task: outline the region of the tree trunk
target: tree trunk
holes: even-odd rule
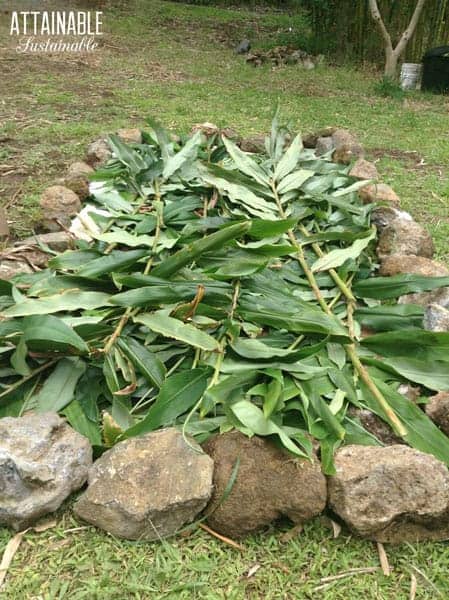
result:
[[[386,47],[385,50],[386,62],[385,60],[384,77],[391,79],[396,79],[397,75],[398,56],[395,53],[392,48]]]
[[[397,73],[397,65],[399,58],[404,52],[408,42],[414,33],[420,16],[424,7],[426,0],[418,0],[409,24],[399,40],[395,48],[393,48],[391,37],[382,18],[378,5],[377,0],[369,0],[369,5],[372,17],[379,29],[383,40],[386,59],[384,75],[390,78],[396,79]]]

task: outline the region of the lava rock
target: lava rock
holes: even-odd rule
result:
[[[134,128],[128,129],[119,129],[117,132],[118,137],[124,142],[128,144],[133,143],[137,144],[141,144],[143,140],[142,139],[142,133],[140,129]]]
[[[432,258],[434,251],[434,247],[432,239],[427,230],[414,221],[398,217],[380,232],[377,249],[378,256],[382,259],[387,256],[396,254],[422,256],[428,258]]]
[[[392,276],[400,274],[411,274],[420,275],[428,277],[437,277],[449,275],[449,271],[443,264],[425,257],[412,255],[393,254],[384,258],[381,263],[379,274],[383,276]]]
[[[317,139],[315,151],[317,156],[321,156],[328,153],[333,151],[335,147],[332,137],[320,137]]]
[[[266,153],[265,142],[265,135],[254,135],[243,139],[240,143],[241,150],[247,152],[251,153],[262,154]]]
[[[385,447],[367,446],[347,446],[336,452],[335,460],[336,475],[330,477],[328,483],[330,508],[345,522],[352,531],[363,537],[381,542],[399,543],[426,540],[443,540],[449,538],[449,471],[445,465],[432,456],[402,445],[394,445]]]
[[[198,123],[193,126],[190,132],[191,136],[192,135],[199,131],[208,138],[213,136],[219,134],[220,131],[218,126],[213,123],[207,122],[203,123]]]
[[[371,223],[375,225],[378,231],[381,231],[391,224],[396,218],[401,218],[404,220],[413,221],[412,216],[408,213],[404,211],[399,210],[391,206],[380,206],[373,209],[371,213]]]
[[[384,276],[393,276],[399,274],[411,274],[420,275],[428,277],[443,277],[449,275],[448,269],[443,264],[424,257],[411,255],[399,255],[386,256],[382,261],[379,273]],[[423,306],[434,305],[445,306],[449,305],[449,287],[442,287],[428,292],[418,292],[401,296],[398,301],[401,304],[417,304]]]
[[[374,163],[368,161],[363,158],[359,158],[352,167],[350,171],[349,170],[349,175],[355,178],[362,180],[378,180],[379,176],[377,169]]]
[[[40,199],[40,205],[43,216],[42,223],[42,227],[50,231],[57,231],[61,229],[61,224],[68,227],[70,225],[71,217],[75,216],[81,208],[81,203],[79,197],[71,190],[63,186],[57,185],[48,188],[44,191]]]
[[[73,191],[80,199],[82,201],[86,200],[90,195],[89,186],[89,174],[93,172],[93,168],[84,162],[76,162],[70,165],[66,175],[58,181],[58,183]]]
[[[8,525],[18,530],[29,526],[39,518],[58,509],[64,500],[74,491],[79,489],[86,481],[88,470],[92,463],[92,449],[87,439],[74,430],[55,413],[31,414],[17,418],[6,417],[0,420],[0,524]]]
[[[429,304],[426,308],[423,321],[423,328],[426,330],[436,332],[449,332],[449,310],[437,304]]]
[[[86,162],[92,167],[97,168],[104,165],[105,163],[109,161],[112,156],[112,152],[105,138],[100,138],[93,142],[88,146],[86,158]]]
[[[89,471],[87,491],[79,498],[74,508],[75,513],[82,519],[121,538],[154,540],[176,533],[184,524],[191,522],[206,505],[212,493],[213,462],[194,441],[190,441],[188,445],[180,432],[173,428],[159,430],[121,442],[106,452],[97,460]]]
[[[336,127],[328,126],[317,131],[317,132],[305,134],[302,139],[304,147],[311,149],[315,148],[319,137],[327,137],[331,136],[337,129]]]
[[[251,44],[249,40],[247,39],[243,39],[238,45],[235,50],[237,54],[245,54],[249,52],[251,48]]]
[[[213,459],[215,464],[214,477],[214,492],[207,510],[207,522],[215,530],[224,535],[237,538],[247,535],[264,527],[284,515],[299,524],[321,513],[326,505],[326,480],[321,471],[320,465],[315,456],[312,461],[295,457],[276,447],[268,440],[257,437],[249,438],[238,431],[234,431],[213,437],[204,444],[204,449]],[[240,459],[237,475],[229,496],[223,501],[223,494],[229,483],[237,459]]]
[[[449,392],[439,392],[439,393],[431,397],[425,407],[425,411],[428,417],[447,435],[449,435]]]
[[[363,158],[364,152],[362,147],[353,134],[344,129],[337,129],[332,135],[332,139],[335,149],[333,156],[334,162],[345,164],[350,164],[351,161],[358,158]]]
[[[381,202],[390,204],[390,205],[398,207],[400,204],[400,199],[399,197],[390,186],[384,183],[377,183],[373,184],[369,184],[359,190],[359,196],[365,204]]]

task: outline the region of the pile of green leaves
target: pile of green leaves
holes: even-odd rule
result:
[[[334,450],[343,443],[381,444],[357,419],[350,407],[368,408],[386,422],[411,445],[449,463],[449,441],[420,408],[397,391],[401,383],[411,382],[422,386],[424,396],[433,390],[449,390],[449,334],[423,331],[421,306],[395,304],[398,295],[449,285],[449,278],[426,278],[413,276],[373,277],[376,266],[372,249],[376,230],[369,224],[372,207],[361,204],[356,191],[364,184],[348,176],[348,169],[303,148],[300,135],[291,140],[275,117],[264,155],[246,155],[231,141],[217,135],[205,138],[200,131],[186,140],[172,137],[151,119],[142,144],[125,145],[116,135],[109,138],[114,158],[93,176],[93,201],[104,212],[91,215],[98,227],[91,229],[92,242],[78,240],[77,248],[52,257],[47,270],[1,282],[0,416],[19,415],[27,411],[60,411],[76,430],[87,436],[99,452],[121,440],[173,424],[201,442],[213,433],[237,429],[248,435],[268,436],[296,455],[311,456],[313,438],[319,442],[324,470],[332,473]],[[362,327],[373,334],[362,338]]]

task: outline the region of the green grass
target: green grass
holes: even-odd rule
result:
[[[172,538],[161,543],[133,542],[119,540],[78,522],[67,512],[53,528],[41,533],[27,533],[8,573],[4,598],[10,600],[38,599],[51,600],[66,598],[73,600],[175,599],[196,600],[298,600],[304,598],[334,600],[408,600],[411,576],[415,574],[418,584],[417,600],[431,600],[448,597],[449,591],[447,576],[449,561],[446,544],[427,543],[386,548],[392,574],[388,578],[381,573],[376,545],[344,534],[333,540],[331,529],[320,519],[308,524],[302,534],[288,541],[284,540],[285,529],[268,531],[243,541],[243,551],[235,550],[196,528],[189,537]],[[378,569],[370,573],[359,572],[354,575],[328,582],[324,578],[338,575],[352,569],[374,568]],[[0,552],[10,536],[10,532],[0,529]]]
[[[16,235],[28,234],[38,216],[37,204],[40,192],[57,179],[71,162],[83,158],[87,144],[99,135],[122,127],[145,126],[145,116],[152,115],[165,125],[186,132],[195,123],[209,121],[233,127],[246,134],[268,131],[275,104],[280,100],[284,116],[304,133],[330,124],[348,128],[358,135],[370,158],[377,160],[382,178],[400,194],[403,206],[435,236],[438,257],[448,262],[449,215],[448,146],[446,136],[449,104],[446,97],[407,92],[403,101],[375,94],[377,74],[348,68],[324,66],[306,73],[293,66],[272,70],[269,66],[253,69],[231,51],[235,43],[248,34],[259,46],[270,46],[292,21],[289,15],[226,10],[149,0],[136,3],[133,14],[107,7],[104,20],[107,31],[102,48],[92,57],[34,57],[17,55],[8,36],[9,18],[0,14],[0,46],[7,49],[2,65],[0,138],[12,137],[0,143],[0,178],[0,194],[3,204],[17,198],[9,213]],[[449,557],[445,543],[387,548],[394,574],[388,579],[379,572],[334,581],[328,588],[314,592],[321,579],[352,568],[379,566],[375,545],[344,535],[335,540],[319,520],[308,525],[301,536],[285,544],[277,529],[244,541],[244,552],[235,551],[197,529],[190,537],[157,544],[122,542],[91,528],[67,531],[80,526],[69,513],[60,519],[57,527],[41,534],[27,534],[8,574],[7,584],[0,597],[10,600],[71,598],[92,600],[133,598],[278,599],[326,598],[331,600],[408,599],[411,573],[418,577],[418,600],[438,598],[434,584],[444,598],[449,598]],[[0,533],[0,553],[12,534],[3,528]],[[261,567],[252,577],[245,576],[255,564]]]

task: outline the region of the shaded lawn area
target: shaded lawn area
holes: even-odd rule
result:
[[[448,262],[449,207],[447,122],[449,104],[446,97],[410,93],[403,102],[374,95],[375,74],[347,67],[321,66],[314,71],[301,71],[295,65],[274,70],[267,66],[254,69],[233,53],[232,46],[248,33],[262,47],[292,23],[288,15],[258,14],[188,6],[155,0],[146,0],[124,8],[105,9],[104,23],[107,30],[100,50],[92,56],[19,56],[8,35],[9,15],[0,14],[0,68],[2,75],[0,93],[0,195],[3,205],[12,203],[9,209],[16,235],[28,234],[38,216],[37,202],[42,189],[53,182],[72,161],[83,158],[87,144],[99,135],[122,127],[145,126],[145,117],[151,115],[167,126],[187,132],[195,122],[211,121],[249,134],[267,131],[277,100],[294,128],[305,132],[329,125],[346,127],[357,134],[385,179],[401,195],[403,206],[430,230],[436,240],[438,256]],[[0,597],[15,600],[26,598],[117,599],[127,598],[284,599],[312,598],[406,600],[409,596],[411,573],[418,579],[418,599],[449,598],[448,568],[449,560],[446,544],[423,544],[386,548],[394,574],[388,579],[379,571],[359,574],[329,582],[321,580],[352,569],[380,566],[375,544],[352,538],[346,532],[334,540],[330,529],[319,520],[309,523],[301,535],[285,541],[281,527],[243,541],[244,552],[238,552],[197,529],[189,536],[157,544],[122,542],[77,522],[69,513],[59,518],[57,527],[40,534],[27,534],[8,574],[7,583]],[[0,553],[12,535],[10,531],[0,529]]]

